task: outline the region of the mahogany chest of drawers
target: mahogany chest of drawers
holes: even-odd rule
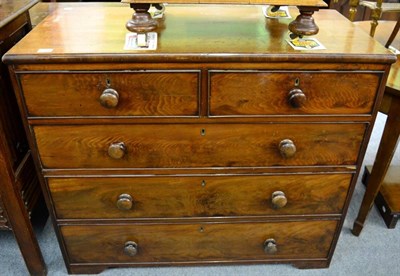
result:
[[[14,83],[37,165],[42,173],[42,183],[69,273],[96,273],[108,267],[167,265],[250,263],[291,263],[299,268],[328,267],[341,229],[382,95],[390,64],[396,58],[333,10],[324,10],[315,15],[321,30],[317,37],[327,50],[295,51],[286,43],[288,21],[264,19],[260,6],[168,6],[164,18],[159,21],[157,51],[124,51],[125,23],[131,13],[128,7],[97,5],[57,10],[4,57],[14,75]]]

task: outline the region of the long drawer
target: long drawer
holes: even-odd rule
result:
[[[376,73],[362,73],[331,71],[333,72],[319,72],[294,71],[287,72],[261,71],[257,72],[239,71],[211,71],[209,83],[209,115],[214,116],[251,116],[297,114],[371,114],[381,75]]]
[[[335,124],[331,123],[293,124],[267,124],[202,124],[124,125],[94,125],[50,126],[42,125],[34,126],[34,132],[43,168],[149,168],[238,167],[289,166],[339,165],[355,165],[366,126],[361,123],[345,123]]]
[[[163,218],[241,216],[258,216],[269,215],[273,216],[290,215],[325,214],[341,214],[352,174],[305,175],[297,174],[295,175],[261,176],[235,176],[175,177],[137,177],[129,178],[125,177],[95,178],[91,177],[79,178],[49,178],[48,183],[58,219],[96,219],[119,218]]]
[[[327,258],[338,221],[320,221],[231,223],[176,224],[133,224],[88,226],[90,225],[61,226],[60,228],[71,263],[135,263],[150,262],[155,263],[178,262],[192,262],[221,261],[225,260],[234,261],[244,260],[248,261],[282,259]]]
[[[137,71],[86,73],[50,73],[52,72],[19,75],[19,79],[21,83],[29,116],[59,117],[64,116],[147,116],[155,117],[160,116],[199,116],[199,71],[192,70],[183,72],[167,71]]]

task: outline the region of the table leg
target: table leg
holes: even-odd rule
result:
[[[126,23],[126,27],[129,31],[134,32],[143,33],[155,30],[157,28],[158,24],[156,20],[152,18],[149,12],[147,11],[150,9],[151,5],[150,3],[131,3],[130,5],[135,11],[135,12],[130,20]]]
[[[14,235],[16,239],[22,255],[24,259],[30,275],[37,276],[47,275],[47,269],[37,240],[26,208],[22,199],[16,187],[15,181],[17,181],[14,176],[12,166],[6,161],[11,159],[7,157],[8,152],[5,144],[6,140],[1,134],[3,130],[0,123],[0,192],[4,205],[5,210],[9,214],[8,218]]]
[[[300,37],[313,35],[317,34],[319,32],[319,28],[316,24],[312,16],[315,12],[319,10],[319,8],[317,7],[299,6],[298,7],[300,14],[289,24],[288,28],[291,33],[291,38],[293,39],[296,37]]]
[[[375,197],[379,191],[391,162],[396,148],[400,132],[400,98],[393,96],[388,114],[387,120],[382,137],[371,173],[363,200],[357,217],[354,223],[352,233],[356,236],[358,236],[363,228],[365,220],[368,215],[369,211],[373,205]]]

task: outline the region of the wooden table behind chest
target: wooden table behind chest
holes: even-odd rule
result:
[[[10,79],[7,66],[0,61],[0,230],[12,230],[30,275],[46,275],[46,267],[31,223],[34,222],[36,226],[43,226],[47,219],[47,212],[34,163],[29,149],[26,135]],[[38,2],[34,0],[18,0],[14,1],[1,1],[0,6],[0,57],[32,29],[28,10]],[[0,245],[0,251],[4,250]]]
[[[21,197],[21,193],[26,193],[25,198],[20,200],[27,202],[27,211],[31,212],[33,208],[36,204],[37,198],[40,193],[39,187],[33,164],[31,160],[27,139],[25,134],[12,87],[9,80],[8,70],[6,64],[0,63],[0,118],[1,130],[0,134],[5,146],[1,154],[5,162],[9,163],[14,175],[16,175],[13,185],[22,186],[15,189],[19,190],[17,197]],[[14,4],[3,6],[0,15],[0,28],[1,32],[0,39],[0,57],[31,30],[28,10],[36,1],[21,1]],[[0,192],[0,229],[12,229],[8,221],[8,216],[3,204]],[[1,183],[7,180],[0,181],[0,190],[3,186]],[[2,168],[3,172],[6,169]]]
[[[291,263],[298,267],[327,267],[332,257],[375,117],[389,66],[394,57],[334,11],[320,11],[317,16],[321,30],[318,38],[328,49],[320,51],[294,51],[285,41],[288,21],[264,19],[259,6],[169,6],[158,30],[158,49],[154,51],[124,51],[125,22],[130,9],[112,6],[97,6],[58,10],[5,56],[5,61],[12,64],[19,101],[43,177],[43,184],[47,191],[47,199],[67,266],[71,273],[98,272],[107,267],[128,266],[233,263]],[[342,30],[337,34],[333,28]]]

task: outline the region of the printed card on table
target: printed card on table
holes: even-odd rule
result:
[[[148,33],[143,34],[133,33],[127,33],[125,39],[124,51],[125,50],[156,50],[157,48],[157,33],[155,32],[150,32]]]
[[[327,49],[315,38],[307,37],[299,38],[300,37],[293,39],[286,39],[290,46],[291,45],[293,49],[298,50],[320,50]]]
[[[262,7],[264,16],[268,18],[292,18],[289,12],[288,7],[289,6],[281,6],[277,11],[273,11],[271,10],[275,7],[273,6],[267,5],[267,6]]]
[[[168,4],[166,3],[162,4],[158,4],[158,8],[157,8],[153,5],[151,5],[151,6],[148,12],[149,12],[152,18],[156,19],[163,18],[163,17],[165,10],[165,6]],[[159,9],[160,8],[162,9]]]

